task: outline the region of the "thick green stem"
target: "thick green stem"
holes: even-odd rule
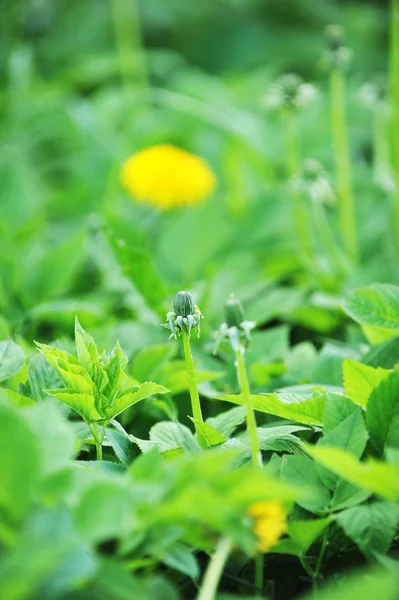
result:
[[[92,426],[91,431],[95,442],[96,450],[96,458],[101,461],[103,457],[102,454],[102,443],[104,438],[105,432],[105,431],[104,427],[100,436],[99,432],[98,425],[99,424],[95,423]]]
[[[243,397],[246,411],[246,418],[247,428],[250,440],[252,460],[253,467],[262,468],[262,457],[257,432],[255,413],[252,400],[247,373],[244,355],[244,349],[240,346],[238,350],[235,351],[237,374],[241,392]]]
[[[223,569],[232,548],[231,540],[228,538],[222,538],[219,542],[207,568],[197,600],[214,600]]]
[[[349,257],[355,262],[358,257],[358,247],[356,221],[355,204],[352,190],[350,160],[346,122],[345,99],[345,80],[343,72],[338,69],[334,69],[331,74],[330,79],[331,106],[332,131],[336,168],[337,191],[339,202],[339,213],[341,234],[345,249]]]
[[[203,422],[203,418],[200,401],[197,385],[195,371],[194,363],[191,351],[190,340],[187,333],[183,328],[181,336],[182,335],[188,382],[193,417],[194,421],[199,422]],[[199,430],[197,423],[195,423],[195,427],[198,441],[201,447],[205,448],[207,445],[202,434]]]
[[[392,112],[392,139],[393,141],[392,154],[393,167],[395,179],[395,194],[394,213],[395,239],[398,251],[399,253],[399,0],[391,0],[390,37],[390,89]]]
[[[255,560],[255,584],[258,589],[263,591],[264,583],[264,556],[262,553],[258,553]]]
[[[138,0],[111,0],[111,4],[115,35],[118,53],[120,72],[126,91],[130,92],[135,88],[140,88],[147,87],[147,75],[144,54],[142,46],[140,19],[138,5]]]

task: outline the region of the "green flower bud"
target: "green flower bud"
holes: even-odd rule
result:
[[[193,315],[195,307],[193,296],[189,292],[185,291],[180,291],[174,296],[173,303],[173,309],[177,316],[187,317],[189,315]]]
[[[225,321],[228,327],[240,327],[241,323],[245,320],[243,308],[241,302],[232,294],[230,298],[226,301],[225,306]]]

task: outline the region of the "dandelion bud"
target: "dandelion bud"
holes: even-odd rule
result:
[[[336,24],[332,24],[325,27],[325,34],[328,47],[331,51],[335,51],[339,48],[344,45],[344,33],[342,27]]]
[[[192,315],[194,311],[194,301],[193,297],[190,292],[184,291],[180,291],[174,296],[173,303],[173,309],[177,316],[187,317],[188,315]]]
[[[323,62],[326,67],[331,70],[335,69],[344,71],[348,69],[353,55],[352,50],[345,45],[343,28],[338,25],[328,25],[325,29],[327,48],[323,57]]]
[[[228,327],[239,327],[244,320],[244,313],[242,305],[240,301],[232,294],[230,298],[226,301],[225,306],[225,321]]]

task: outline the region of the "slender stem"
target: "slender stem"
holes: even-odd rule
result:
[[[312,254],[312,247],[311,230],[308,215],[304,201],[300,193],[292,193],[293,201],[293,217],[303,262],[307,265]],[[300,161],[299,154],[298,133],[295,120],[295,116],[292,110],[286,109],[282,112],[283,118],[285,134],[286,160],[286,165],[287,175],[291,177],[300,175]]]
[[[92,425],[91,431],[95,442],[96,450],[96,459],[100,461],[101,461],[103,457],[102,452],[102,444],[104,437],[105,433],[105,429],[104,427],[100,436],[97,422]]]
[[[358,257],[358,248],[356,222],[355,205],[352,189],[351,178],[350,159],[347,132],[345,104],[345,80],[343,72],[339,69],[335,69],[331,72],[330,81],[332,131],[336,168],[337,188],[339,202],[339,212],[341,233],[345,249],[350,258],[355,262]]]
[[[198,391],[197,387],[194,363],[191,351],[190,342],[187,332],[183,329],[182,334],[183,343],[185,358],[189,389],[190,394],[193,418],[198,421],[203,421],[202,413]]]
[[[329,223],[325,208],[322,202],[318,201],[312,201],[313,215],[313,221],[315,229],[318,235],[319,240],[327,255],[330,259],[332,264],[340,274],[344,274],[347,270],[344,260],[337,245],[335,238]]]
[[[395,194],[394,213],[395,237],[398,253],[399,251],[399,0],[391,0],[390,33],[390,89],[392,112],[392,138],[393,142],[392,153],[393,166],[395,179]]]
[[[197,600],[214,600],[220,579],[224,566],[231,551],[232,545],[230,539],[225,537],[220,540],[209,564],[206,571]]]
[[[142,45],[138,0],[111,0],[111,4],[114,28],[119,60],[120,73],[125,86],[125,90],[129,92],[135,87],[147,87],[147,76]]]
[[[328,542],[328,530],[329,528],[327,527],[324,532],[323,536],[319,555],[314,572],[314,577],[316,581],[319,576],[321,569],[322,563]]]
[[[252,460],[253,467],[262,468],[262,457],[257,432],[256,419],[249,384],[245,361],[244,354],[245,350],[241,345],[235,352],[237,374],[242,396],[244,400],[246,411],[246,416],[247,428],[250,440]]]
[[[255,560],[255,586],[259,589],[263,591],[264,585],[264,556],[262,553],[258,553]]]

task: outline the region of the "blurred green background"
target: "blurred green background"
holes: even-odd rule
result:
[[[249,312],[260,324],[282,318],[299,327],[325,334],[338,327],[337,297],[346,289],[375,280],[398,282],[397,261],[390,232],[391,198],[373,179],[373,117],[357,98],[358,88],[377,73],[387,71],[388,7],[386,2],[352,2],[297,0],[203,0],[199,3],[180,0],[1,0],[1,67],[4,84],[1,91],[0,304],[2,338],[11,333],[43,340],[71,333],[74,314],[106,345],[119,336],[130,355],[144,345],[165,339],[158,325],[176,289],[192,289],[206,317],[205,330],[219,325],[224,298],[233,290],[242,298]],[[361,264],[344,281],[321,259],[318,277],[309,276],[298,263],[291,206],[286,184],[283,129],[280,117],[266,112],[262,100],[269,87],[281,73],[295,72],[321,89],[316,103],[298,115],[301,156],[319,159],[333,178],[334,165],[330,129],[328,77],[320,61],[325,47],[324,28],[328,23],[341,23],[354,54],[348,80],[348,114],[353,172],[361,245]],[[196,207],[162,214],[134,202],[122,188],[118,172],[123,159],[141,148],[168,141],[206,158],[218,176],[218,189],[210,200]],[[337,217],[333,207],[328,214],[334,227]]]

